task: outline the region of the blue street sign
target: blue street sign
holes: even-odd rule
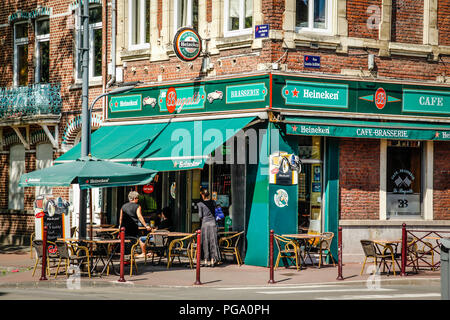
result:
[[[262,25],[256,25],[255,28],[255,38],[267,38],[269,35],[269,24],[264,24]]]
[[[320,68],[320,56],[316,56],[306,55],[304,57],[304,67],[307,68]]]

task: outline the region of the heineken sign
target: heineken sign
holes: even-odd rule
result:
[[[285,104],[288,105],[328,107],[339,108],[348,108],[348,85],[344,84],[316,82],[290,81],[288,80],[282,90],[282,95],[285,100]]]
[[[361,127],[319,125],[301,124],[286,124],[286,130],[287,134],[300,135],[325,136],[360,138],[394,139],[415,140],[450,140],[450,131],[422,130],[401,129],[389,128]]]
[[[407,89],[403,89],[403,111],[408,112],[427,113],[450,114],[450,92],[437,91],[427,90]]]
[[[200,55],[202,48],[201,38],[200,37],[196,30],[187,27],[183,27],[178,30],[174,37],[173,44],[174,51],[178,58],[183,61],[192,61],[196,59]]]
[[[109,106],[112,113],[116,112],[137,111],[141,111],[142,107],[142,97],[140,94],[121,96],[112,96],[109,102]]]

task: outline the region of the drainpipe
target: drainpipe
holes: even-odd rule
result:
[[[112,71],[111,78],[108,82],[105,88],[109,88],[116,80],[116,0],[112,0],[112,9],[111,34],[111,67]]]

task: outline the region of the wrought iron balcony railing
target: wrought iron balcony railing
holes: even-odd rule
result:
[[[0,119],[20,118],[30,116],[52,114],[56,115],[60,114],[62,102],[60,91],[60,84],[33,84],[28,86],[4,88],[0,88]]]

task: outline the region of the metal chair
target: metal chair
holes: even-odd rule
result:
[[[78,245],[73,243],[69,246],[66,242],[62,241],[56,241],[55,243],[58,250],[59,256],[59,260],[56,272],[55,273],[55,278],[57,277],[62,260],[64,260],[65,264],[65,272],[68,277],[68,270],[71,262],[77,262],[75,263],[79,269],[83,263],[87,266],[87,271],[89,278],[91,278],[90,267],[89,250],[87,247]]]
[[[168,250],[167,264],[167,268],[170,268],[175,257],[179,257],[178,258],[180,264],[181,262],[180,256],[187,256],[189,261],[190,268],[193,268],[193,245],[194,239],[196,234],[194,233],[178,239],[172,240],[169,245]]]
[[[234,234],[230,236],[221,237],[218,242],[219,246],[219,250],[221,255],[231,255],[235,257],[238,264],[240,267],[243,263],[239,252],[239,242],[241,237],[244,233],[244,231],[241,231],[241,232]]]
[[[360,240],[365,256],[364,262],[361,270],[360,275],[363,273],[366,262],[368,258],[372,258],[375,266],[375,270],[377,270],[377,260],[380,259],[380,265],[383,264],[383,273],[388,261],[390,260],[393,270],[394,275],[396,275],[395,268],[395,262],[394,251],[391,245],[384,245],[378,244],[383,247],[383,251],[381,253],[380,251],[372,240]]]
[[[168,237],[163,234],[168,231],[166,230],[155,230],[154,233],[162,233],[162,234],[153,234],[153,241],[149,241],[152,236],[151,234],[147,235],[147,237],[145,243],[146,249],[147,249],[153,253],[152,256],[152,263],[154,266],[154,257],[156,253],[159,257],[158,265],[159,264],[160,264],[162,257],[165,255],[168,248],[167,245],[167,238]],[[147,255],[145,255],[144,262],[145,265],[147,262]]]
[[[277,269],[280,261],[280,259],[284,258],[286,269],[288,266],[288,261],[295,262],[296,268],[298,270],[300,269],[299,260],[300,249],[298,245],[295,241],[285,237],[278,235],[274,235],[274,237],[278,250],[277,261],[276,259],[275,269]]]
[[[42,240],[33,240],[32,243],[32,247],[34,248],[36,255],[36,261],[33,269],[32,276],[34,276],[37,266],[40,265],[42,266],[43,248],[43,244]],[[46,272],[47,276],[50,276],[49,259],[47,255],[46,268]]]
[[[330,257],[334,267],[336,265],[332,254],[331,253],[331,244],[334,237],[334,233],[332,232],[326,232],[322,234],[323,236],[324,237],[320,239],[318,246],[319,252],[319,263],[318,268],[322,267],[321,266],[322,260],[324,258]]]

